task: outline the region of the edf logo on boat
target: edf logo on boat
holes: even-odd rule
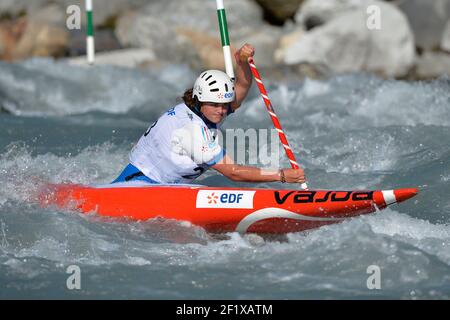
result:
[[[243,191],[235,190],[237,191],[223,190],[199,190],[196,201],[196,208],[230,208],[249,209],[253,209],[253,200],[255,191]]]

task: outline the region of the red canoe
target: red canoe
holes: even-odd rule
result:
[[[119,183],[111,185],[86,186],[69,184],[53,185],[40,194],[40,202],[42,206],[55,205],[62,208],[73,209],[86,213],[94,212],[100,215],[114,217],[126,217],[136,220],[146,220],[159,217],[169,219],[188,221],[211,232],[227,232],[284,233],[301,231],[339,222],[344,219],[371,213],[385,208],[389,205],[407,200],[417,194],[418,190],[414,188],[408,189],[368,191],[342,191],[320,190],[301,191],[297,190],[281,190],[217,187],[209,187],[194,185],[150,185],[139,183]]]

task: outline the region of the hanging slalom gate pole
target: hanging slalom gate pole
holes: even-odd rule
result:
[[[224,56],[226,73],[231,79],[234,83],[235,77],[233,67],[228,31],[226,16],[223,0],[216,0],[218,18],[219,22],[219,26]]]
[[[86,9],[87,25],[87,35],[86,42],[87,62],[92,65],[93,63],[94,65],[95,53],[94,30],[93,21],[93,9],[92,0],[86,0],[85,5]]]
[[[249,57],[248,61],[251,70],[266,106],[267,110],[270,115],[276,130],[278,131],[279,137],[289,160],[293,169],[298,169],[299,167],[291,148],[288,142],[285,134],[283,130],[269,98],[266,90],[262,82],[261,77],[255,65],[253,58]],[[307,190],[308,188],[306,182],[300,185],[302,189]]]

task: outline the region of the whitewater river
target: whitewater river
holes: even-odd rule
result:
[[[103,183],[112,181],[127,163],[127,154],[139,137],[158,116],[177,102],[176,98],[195,80],[195,75],[182,65],[150,72],[108,67],[85,68],[39,59],[16,64],[0,63],[0,229],[0,298],[40,298],[275,299],[334,298],[450,299],[450,78],[414,83],[382,80],[369,75],[345,75],[322,81],[308,80],[301,82],[267,81],[269,93],[296,155],[306,170],[310,188],[333,189],[384,189],[420,187],[419,196],[373,215],[357,218],[304,233],[289,234],[286,238],[268,240],[231,233],[218,239],[200,228],[184,223],[163,220],[139,222],[109,219],[39,206],[33,196],[38,188],[47,182]],[[244,105],[224,123],[223,129],[271,129],[271,122],[256,89],[254,87]],[[235,184],[209,170],[196,183],[217,186],[237,186],[276,188],[292,188],[292,184]],[[66,283],[68,266],[77,266],[81,273],[81,290],[68,290]],[[369,290],[366,284],[374,265],[380,272],[380,289]],[[290,165],[281,152],[279,158],[284,168]],[[167,201],[178,201],[167,194]],[[258,150],[253,144],[248,150]]]

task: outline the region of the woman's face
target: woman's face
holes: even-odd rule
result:
[[[210,121],[216,124],[220,123],[225,117],[227,114],[229,104],[227,103],[220,103],[204,102],[201,107],[200,110],[205,117]]]

